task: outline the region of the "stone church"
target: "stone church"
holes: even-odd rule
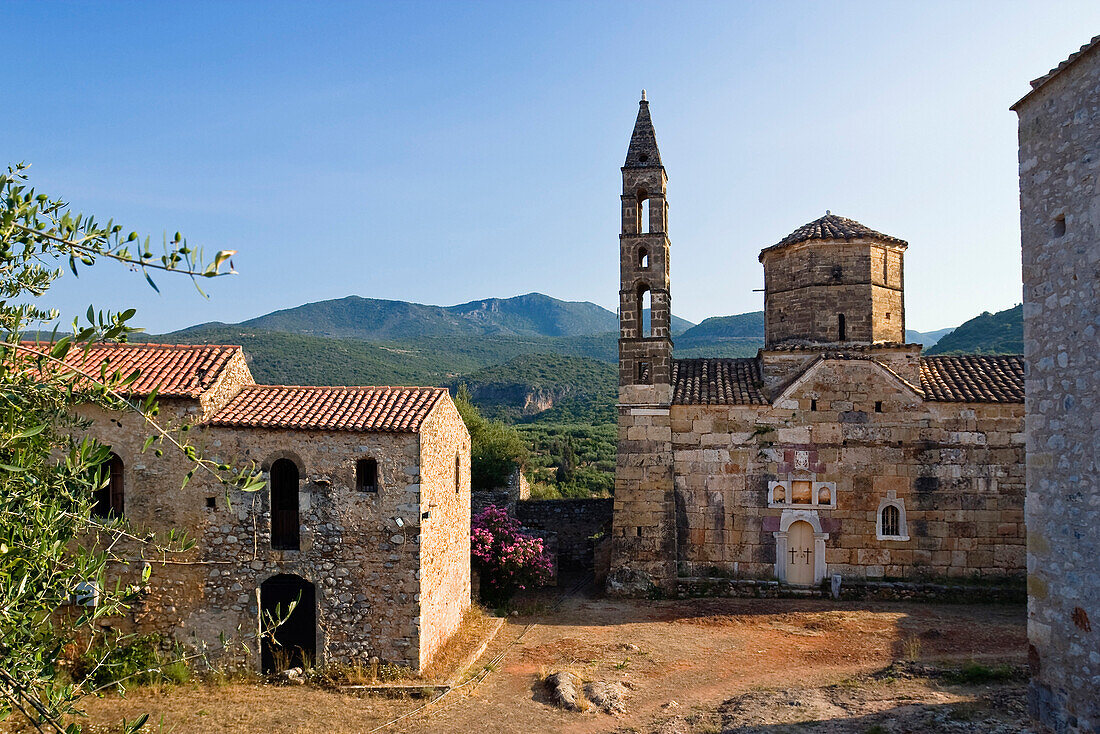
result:
[[[799,586],[817,585],[832,574],[863,579],[1021,575],[1025,567],[1023,362],[1020,356],[921,356],[921,345],[905,343],[904,266],[907,242],[832,213],[798,228],[758,254],[764,270],[765,345],[753,358],[674,359],[672,333],[667,181],[644,93],[622,171],[620,258],[619,420],[610,588],[628,593],[673,586],[678,577],[720,576],[777,580]]]
[[[270,672],[305,663],[367,664],[372,657],[421,671],[458,627],[470,602],[470,437],[446,389],[427,387],[320,387],[255,385],[240,346],[202,345],[103,344],[68,357],[73,366],[98,375],[101,365],[125,375],[140,369],[140,378],[128,387],[135,398],[157,389],[161,424],[189,427],[187,436],[204,458],[242,467],[253,461],[269,481],[258,493],[229,490],[200,471],[188,483],[183,480],[194,464],[167,446],[161,458],[143,446],[150,431],[140,415],[81,408],[82,417],[93,420],[88,432],[110,448],[109,480],[96,498],[95,516],[125,519],[134,532],[182,531],[195,542],[192,549],[163,557],[126,542],[116,546],[126,563],[112,565],[108,580],[137,581],[144,566],[153,567],[149,585],[124,619],[105,619],[102,624],[128,631],[158,633],[194,649],[207,648],[219,665],[227,660],[220,650],[223,638],[233,639],[240,664]],[[260,641],[271,611],[298,602],[284,624]]]

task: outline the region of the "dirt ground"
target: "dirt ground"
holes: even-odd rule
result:
[[[552,605],[548,596],[528,603],[527,614],[510,618],[478,663],[479,668],[500,657],[483,678],[431,704],[422,699],[364,698],[317,688],[243,684],[182,686],[132,690],[125,698],[111,695],[87,704],[91,732],[112,731],[120,718],[151,713],[148,731],[197,732],[264,732],[292,734],[371,732],[398,717],[406,717],[380,731],[468,734],[472,732],[623,732],[698,733],[858,732],[862,734],[931,731],[1023,732],[1022,682],[1015,680],[966,685],[937,677],[934,670],[967,662],[1023,664],[1026,648],[1024,607],[831,602],[820,600],[738,600],[624,601],[579,594]],[[542,678],[559,670],[569,670],[584,680],[621,684],[626,693],[624,711],[610,715],[593,706],[584,712],[567,711],[551,703]]]

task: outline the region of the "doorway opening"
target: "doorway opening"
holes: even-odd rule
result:
[[[261,585],[260,596],[261,620],[261,663],[263,673],[279,672],[294,667],[306,668],[314,663],[316,656],[316,595],[314,585],[300,576],[289,574],[279,574],[268,579]]]

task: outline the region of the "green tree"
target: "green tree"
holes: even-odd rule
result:
[[[474,489],[489,489],[505,485],[514,471],[522,468],[527,458],[527,448],[523,439],[515,429],[499,421],[492,421],[484,417],[470,399],[469,390],[461,384],[456,391],[455,403],[471,436],[471,481]]]
[[[79,732],[79,724],[71,721],[79,698],[95,691],[92,681],[104,666],[93,662],[90,677],[68,681],[59,675],[62,650],[80,635],[90,638],[97,620],[125,611],[137,592],[137,585],[125,586],[107,577],[108,563],[125,562],[118,549],[124,545],[150,557],[186,550],[191,542],[170,531],[152,537],[134,533],[122,519],[92,518],[93,492],[107,483],[108,448],[84,437],[91,424],[75,416],[74,407],[92,403],[110,410],[136,411],[146,419],[151,434],[144,447],[160,455],[166,450],[181,451],[194,462],[189,477],[198,471],[209,472],[225,483],[253,490],[262,485],[256,475],[203,459],[182,433],[171,433],[158,426],[155,395],[138,405],[127,398],[126,387],[139,375],[82,371],[68,366],[65,357],[96,342],[126,340],[134,310],[112,313],[89,308],[84,322],[73,320],[70,334],[44,342],[24,342],[24,333],[41,330],[58,319],[59,313],[36,306],[66,269],[74,275],[104,259],[138,272],[155,289],[152,272],[180,273],[196,281],[230,273],[232,251],[220,251],[208,262],[178,234],[165,239],[163,253],[155,256],[148,243],[110,221],[104,224],[71,211],[64,202],[29,189],[25,165],[19,164],[0,175],[0,565],[0,719],[17,712],[40,731]],[[95,606],[70,604],[93,595]],[[141,583],[148,579],[151,566],[144,564]],[[143,724],[143,718],[126,727],[132,732]],[[109,644],[102,648],[104,659],[113,652]]]

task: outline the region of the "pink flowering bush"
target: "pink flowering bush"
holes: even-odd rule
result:
[[[471,550],[472,562],[481,575],[481,597],[491,605],[500,606],[518,591],[544,584],[552,577],[552,562],[544,548],[542,539],[525,536],[519,532],[520,524],[515,518],[510,517],[505,509],[490,505],[472,519],[471,532]]]

